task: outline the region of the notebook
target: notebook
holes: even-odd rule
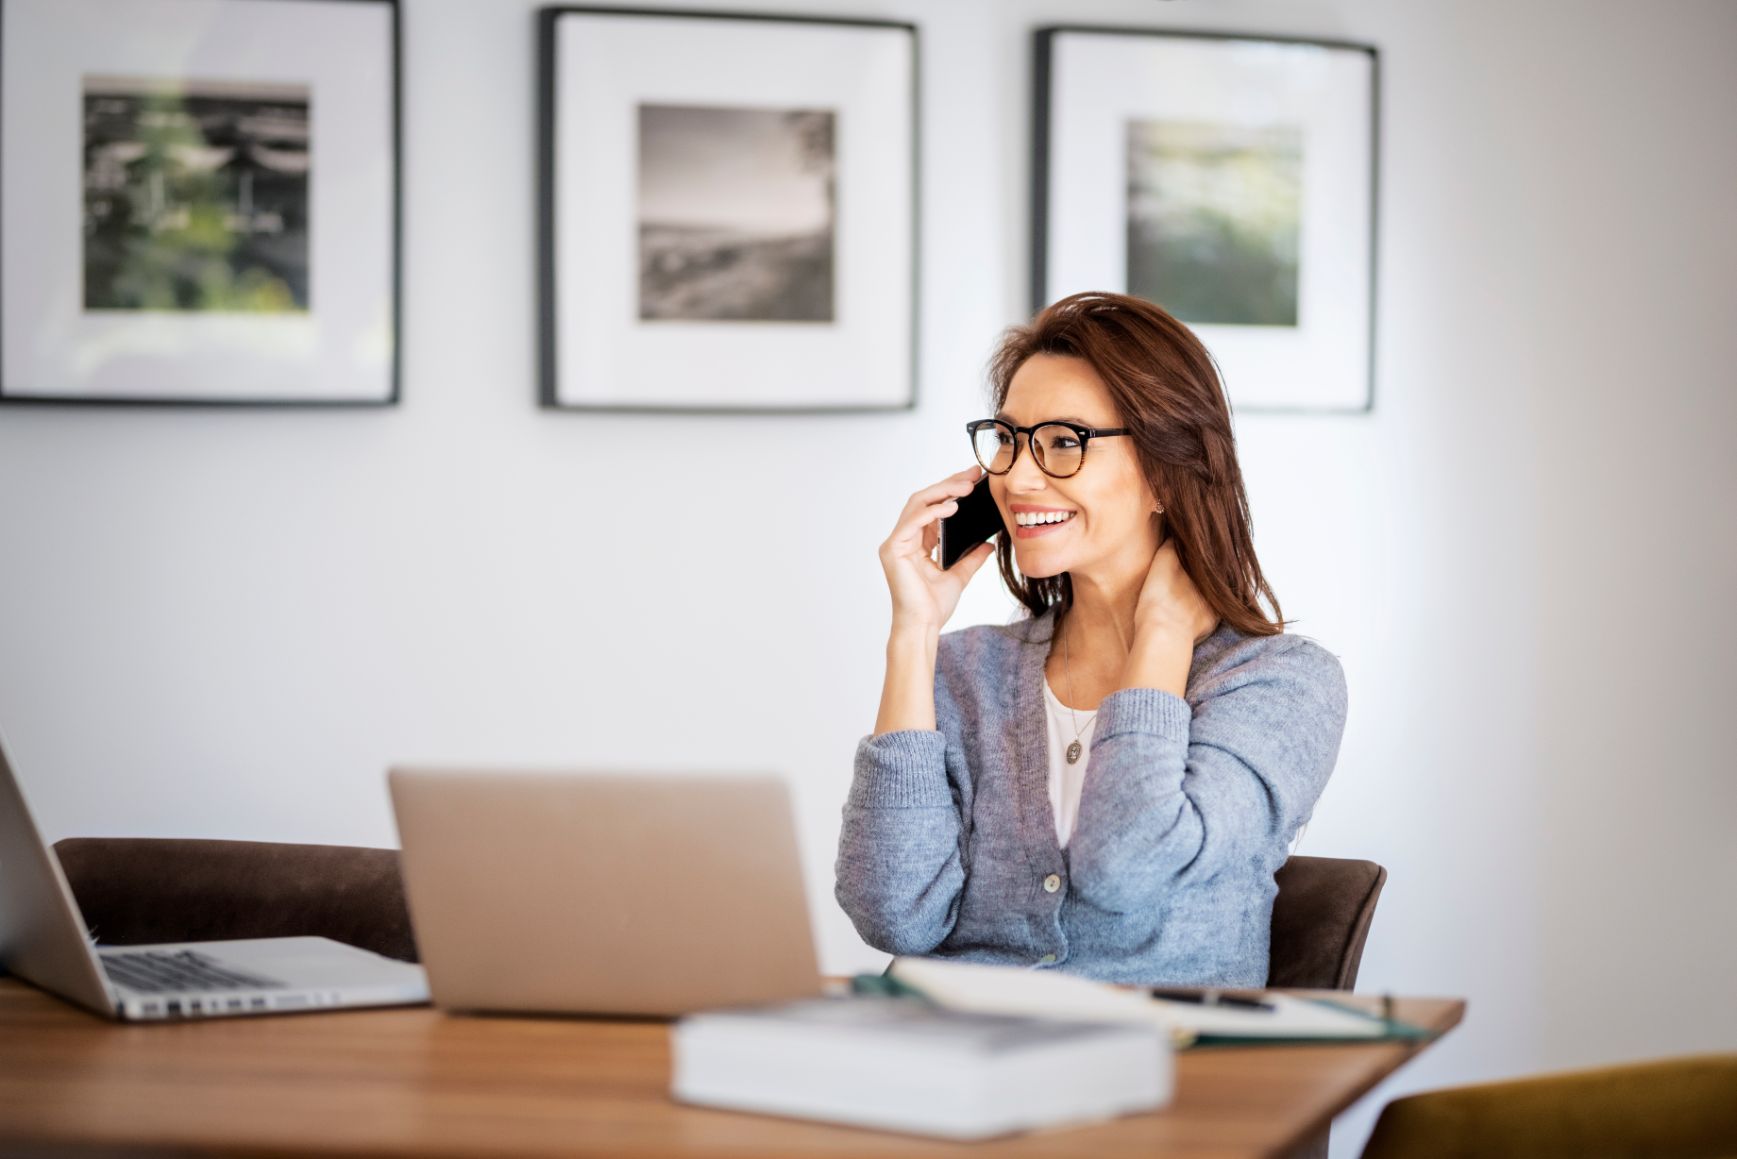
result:
[[[1428,1037],[1427,1031],[1326,999],[1294,996],[1273,991],[1237,991],[1256,996],[1269,1008],[1264,1010],[1163,1000],[1151,997],[1145,988],[1114,985],[1054,971],[959,962],[931,958],[899,957],[891,965],[889,975],[901,985],[949,1009],[1142,1023],[1161,1027],[1176,1046],[1266,1042],[1343,1042]]]

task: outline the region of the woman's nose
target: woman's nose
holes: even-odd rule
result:
[[[1015,457],[1014,461],[1004,478],[1009,490],[1020,492],[1043,489],[1046,485],[1046,477],[1036,463],[1035,453],[1028,440],[1020,436],[1023,443]]]

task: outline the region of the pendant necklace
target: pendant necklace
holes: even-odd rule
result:
[[[1075,738],[1066,748],[1066,759],[1069,764],[1076,764],[1082,753],[1082,746],[1079,738],[1082,731],[1078,723],[1077,716],[1070,703],[1069,711],[1075,727]],[[1071,680],[1071,666],[1069,662],[1067,637],[1063,636],[1064,653],[1064,670],[1070,702],[1073,700]],[[1098,711],[1094,710],[1087,722],[1088,728]]]

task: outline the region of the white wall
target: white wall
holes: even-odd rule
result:
[[[648,417],[542,413],[533,405],[533,5],[525,0],[405,0],[405,398],[375,413],[0,408],[0,726],[50,834],[147,834],[391,844],[382,768],[396,760],[779,769],[794,778],[825,968],[878,966],[830,900],[832,848],[855,740],[873,726],[888,603],[874,553],[908,492],[968,462],[960,424],[982,412],[982,365],[998,330],[1025,308],[1029,28],[1056,21],[1195,27],[1366,39],[1383,50],[1378,407],[1366,417],[1241,417],[1238,428],[1262,557],[1290,618],[1342,655],[1353,698],[1342,758],[1301,851],[1378,859],[1392,872],[1363,966],[1363,988],[1468,996],[1465,1026],[1340,1121],[1335,1151],[1351,1155],[1382,1099],[1406,1090],[1554,1067],[1736,1045],[1737,779],[1719,734],[1737,678],[1737,553],[1727,506],[1737,489],[1736,227],[1737,145],[1724,119],[1737,104],[1737,6],[1717,0],[1405,4],[1336,0],[1156,4],[1153,0],[810,0],[787,8],[919,20],[924,88],[921,403],[917,413],[869,417]],[[1004,619],[1010,606],[985,570],[954,623]],[[1635,1002],[1637,986],[1694,1001]]]

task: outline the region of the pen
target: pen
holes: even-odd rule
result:
[[[1271,1012],[1275,1009],[1274,1005],[1256,998],[1224,993],[1215,989],[1207,989],[1202,991],[1150,988],[1149,993],[1152,997],[1172,1001],[1231,1007],[1242,1009],[1254,1009]]]

